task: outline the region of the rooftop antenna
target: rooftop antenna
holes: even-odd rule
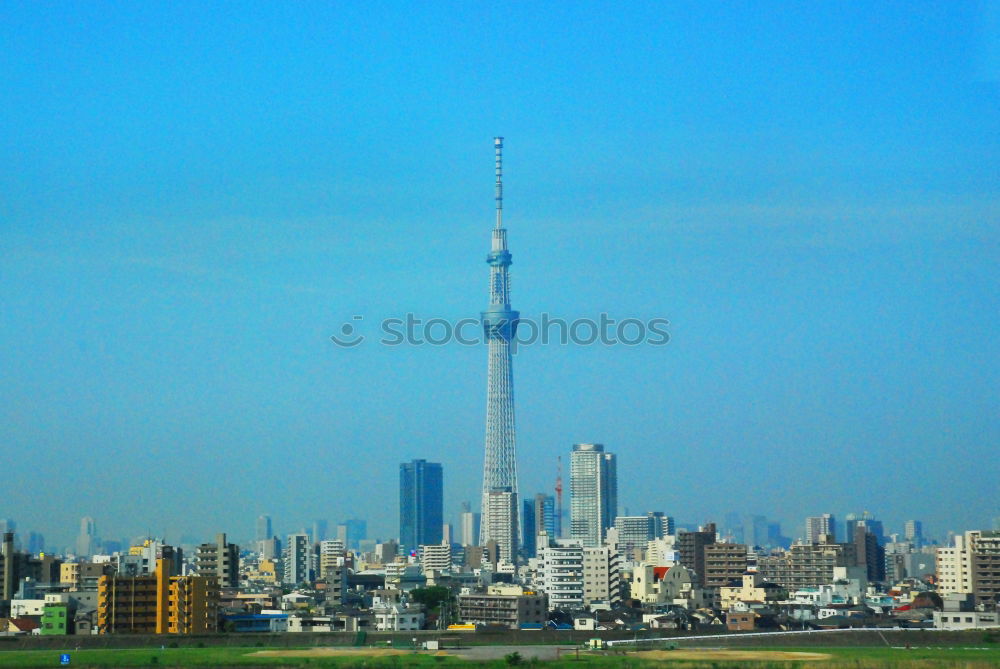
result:
[[[496,179],[495,188],[496,210],[496,228],[502,228],[502,159],[503,137],[494,137],[495,149],[495,163]]]

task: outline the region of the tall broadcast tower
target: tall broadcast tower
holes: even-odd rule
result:
[[[515,442],[514,398],[510,341],[515,335],[519,313],[510,308],[510,283],[508,269],[511,263],[511,255],[507,248],[506,230],[502,223],[502,157],[503,137],[494,139],[496,162],[496,224],[492,234],[491,250],[487,258],[490,269],[490,301],[488,309],[480,314],[488,344],[488,377],[484,471],[480,543],[484,546],[491,540],[496,542],[501,559],[514,562],[518,551],[518,505]]]

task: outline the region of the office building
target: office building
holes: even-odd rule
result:
[[[441,465],[421,459],[416,459],[411,462],[400,464],[400,483],[399,502],[400,524],[400,543],[412,550],[416,550],[420,545],[440,543],[442,538],[443,518],[443,477]]]

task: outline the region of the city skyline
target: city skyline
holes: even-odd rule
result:
[[[3,76],[0,215],[4,236],[1,336],[5,476],[13,482],[0,514],[64,547],[75,543],[81,515],[93,518],[103,539],[152,535],[253,537],[255,516],[270,514],[281,533],[311,527],[315,518],[369,520],[369,536],[392,537],[397,518],[371,490],[395,491],[395,464],[421,457],[446,468],[445,519],[456,524],[461,502],[478,500],[482,481],[482,346],[335,346],[329,339],[349,323],[370,334],[384,317],[476,318],[482,297],[482,222],[490,217],[489,137],[506,135],[519,303],[563,318],[669,318],[669,346],[527,346],[516,351],[521,491],[553,493],[557,457],[577,443],[602,442],[619,457],[619,505],[637,514],[659,509],[685,523],[720,522],[727,512],[765,515],[795,539],[805,516],[873,512],[888,530],[920,518],[929,537],[992,524],[998,465],[997,270],[998,73],[981,54],[983,25],[974,4],[958,2],[914,12],[902,7],[830,6],[768,12],[717,5],[576,11],[560,7],[401,12],[319,8],[308,21],[261,3],[251,18],[225,8],[134,6],[107,15],[99,6],[5,4],[0,29],[9,56]],[[693,499],[684,485],[705,480],[741,501]],[[936,493],[959,487],[969,498],[953,508],[938,503]]]

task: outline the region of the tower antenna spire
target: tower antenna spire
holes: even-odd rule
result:
[[[494,137],[495,149],[495,165],[496,177],[495,188],[496,210],[496,228],[502,228],[502,202],[503,198],[502,187],[502,159],[503,137]]]

